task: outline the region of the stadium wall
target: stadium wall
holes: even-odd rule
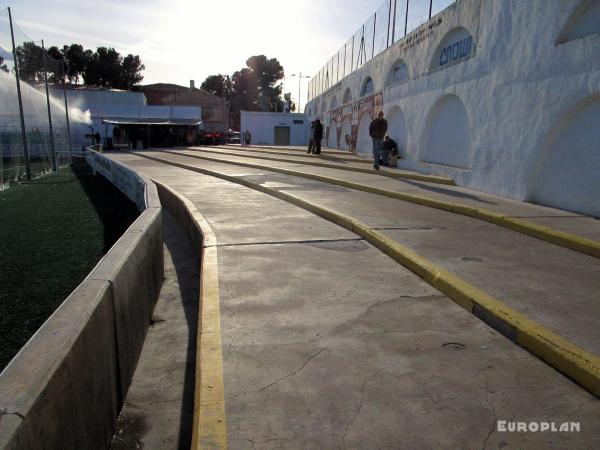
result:
[[[389,133],[398,143],[403,157],[398,167],[425,173],[452,177],[458,185],[520,200],[525,200],[600,217],[600,37],[600,0],[532,0],[525,2],[486,0],[459,0],[448,8],[308,103],[304,113],[312,120],[318,117],[326,124],[325,142],[334,147],[368,155],[372,149],[367,126],[378,110],[383,110],[389,122]]]

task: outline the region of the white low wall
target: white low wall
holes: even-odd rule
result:
[[[344,149],[344,134],[351,130],[351,150],[361,153],[370,153],[368,125],[378,110],[383,110],[390,122],[389,134],[398,142],[404,158],[399,164],[402,168],[451,177],[460,185],[520,200],[527,200],[600,217],[600,27],[600,0],[534,0],[515,2],[488,0],[461,0],[307,104],[305,111],[310,120],[319,117],[326,123],[327,139]],[[358,96],[368,77],[374,82],[374,94]]]
[[[106,449],[116,429],[117,419],[131,381],[164,277],[161,206],[155,185],[119,163],[93,152],[87,158],[98,170],[112,178],[132,201],[139,201],[141,214],[86,278],[57,309],[0,374],[0,449]]]

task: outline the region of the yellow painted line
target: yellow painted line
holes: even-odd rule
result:
[[[224,145],[218,145],[220,146],[197,147],[198,146],[192,148],[197,149],[208,150],[214,148],[238,152],[242,154],[254,153],[276,155],[300,157],[310,159],[321,159],[325,161],[331,160],[351,162],[365,164],[372,164],[372,160],[356,156],[352,153],[348,153],[347,156],[322,152],[322,155],[310,154],[305,151],[285,151],[282,149],[263,149],[244,147],[239,147]]]
[[[366,239],[377,248],[410,270],[461,306],[503,334],[575,381],[595,396],[600,397],[600,358],[574,344],[513,309],[457,276],[435,264],[411,250],[354,218],[323,207],[288,193],[269,188],[244,179],[207,169],[167,160],[141,153],[131,152],[145,158],[218,178],[248,187],[293,204],[341,226]]]
[[[265,145],[257,146],[253,145],[247,146],[240,146],[232,144],[225,144],[223,145],[229,148],[246,149],[253,149],[260,150],[267,149],[278,150],[282,150],[299,153],[306,152],[308,148],[281,147]],[[322,154],[333,155],[349,155],[351,156],[356,154],[350,151],[334,150],[327,150],[328,147],[322,147]]]
[[[160,191],[175,199],[184,210],[197,232],[201,246],[200,292],[199,299],[199,313],[196,354],[194,409],[191,450],[227,449],[227,436],[222,358],[219,291],[219,277],[216,241],[216,237],[208,223],[188,199],[176,191],[153,178]]]
[[[454,181],[449,178],[432,175],[428,175],[405,171],[401,172],[390,171],[383,168],[379,170],[356,167],[342,166],[321,162],[309,161],[298,159],[294,160],[274,157],[250,155],[242,153],[238,154],[233,153],[219,152],[208,150],[204,147],[196,147],[196,149],[211,153],[226,154],[248,158],[273,161],[284,162],[294,164],[300,164],[327,168],[346,171],[374,174],[391,178],[406,179],[448,185],[454,185]]]
[[[598,258],[600,258],[600,242],[571,233],[566,232],[525,220],[497,213],[481,208],[477,208],[457,203],[448,202],[427,197],[404,193],[361,184],[338,178],[315,174],[296,170],[280,168],[259,164],[232,161],[175,151],[169,151],[169,153],[205,160],[271,171],[320,181],[352,189],[392,198],[457,214],[471,217],[501,226],[526,235],[563,247]]]

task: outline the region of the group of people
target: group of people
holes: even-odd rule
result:
[[[379,170],[380,166],[390,166],[390,160],[397,161],[398,155],[398,147],[396,143],[387,133],[388,124],[386,118],[385,120],[383,111],[379,111],[378,115],[371,123],[369,127],[369,134],[372,139],[373,145],[373,164],[375,170]],[[321,143],[323,136],[323,126],[318,118],[310,123],[310,132],[308,148],[307,154],[321,154]],[[391,165],[395,166],[397,164],[393,163]]]
[[[323,127],[319,119],[315,119],[317,120],[311,122],[310,128],[310,132],[308,149],[307,154],[321,154],[321,141],[323,137]]]

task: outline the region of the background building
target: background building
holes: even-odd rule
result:
[[[202,111],[202,119],[205,131],[226,131],[230,129],[229,116],[229,105],[227,101],[210,93],[195,87],[192,80],[189,87],[180,86],[175,84],[160,83],[142,86],[138,89],[146,95],[148,105],[167,106],[190,106],[201,107]]]
[[[329,146],[366,154],[372,151],[367,127],[377,111],[383,110],[389,122],[389,133],[399,144],[401,156],[400,167],[421,172],[452,177],[457,184],[520,200],[525,200],[600,217],[600,17],[600,0],[534,0],[514,2],[490,0],[464,0],[441,2],[447,9],[439,10],[440,2],[426,0],[390,0],[384,5],[309,83],[309,99],[304,112],[311,121],[318,117],[325,124],[326,142]],[[350,134],[349,146],[341,137]],[[416,23],[414,17],[425,17]]]
[[[262,145],[307,145],[308,139],[308,123],[304,114],[248,111],[241,111],[241,138],[243,142],[245,130],[249,130],[252,136],[251,144]]]
[[[66,90],[71,119],[83,124],[75,141],[85,145],[97,142],[92,136],[97,134],[102,144],[107,148],[120,147],[128,147],[137,148],[182,146],[196,143],[202,126],[201,115],[201,108],[197,106],[164,106],[148,105],[144,93],[108,89],[73,86]],[[53,86],[51,94],[59,100],[63,94],[62,88]]]

